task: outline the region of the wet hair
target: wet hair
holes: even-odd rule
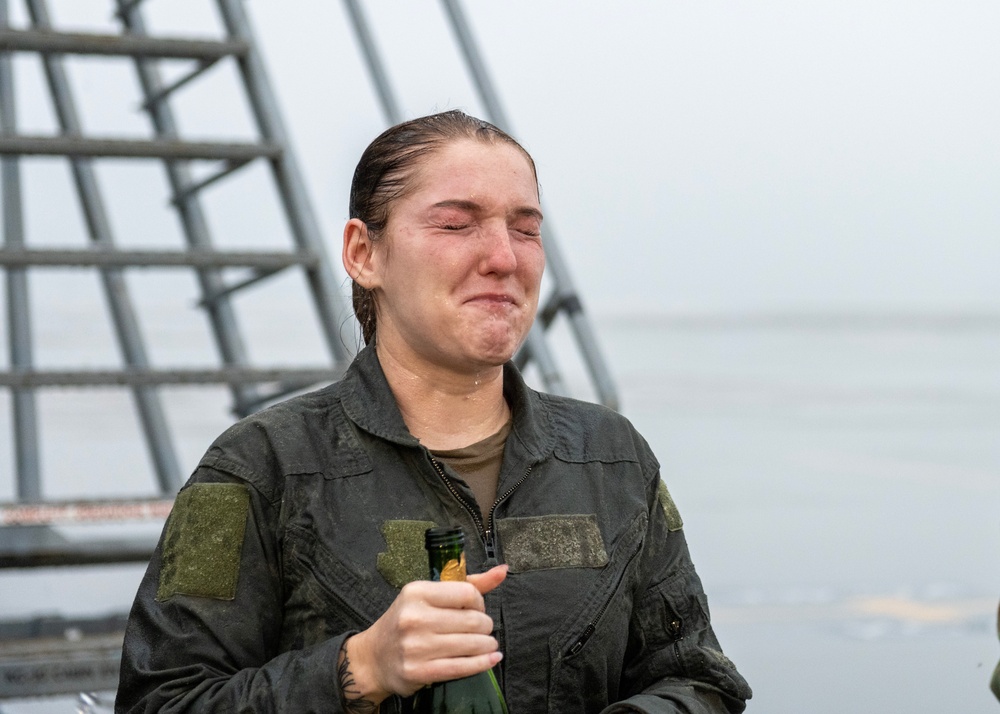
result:
[[[537,175],[531,155],[512,137],[491,123],[468,115],[457,109],[410,120],[389,128],[375,139],[364,151],[354,172],[349,199],[349,216],[365,222],[370,240],[374,243],[381,239],[389,220],[394,202],[406,195],[415,186],[417,169],[425,158],[451,142],[469,139],[491,144],[504,143],[515,147],[527,158],[537,185]],[[375,339],[377,324],[377,307],[374,292],[359,285],[352,277],[352,295],[353,309],[361,327],[363,340],[367,345]]]

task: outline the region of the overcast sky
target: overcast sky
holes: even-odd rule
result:
[[[989,1],[849,0],[804,3],[796,0],[606,3],[563,0],[467,0],[464,5],[510,121],[510,129],[537,158],[550,231],[559,242],[587,304],[594,312],[893,311],[1000,311],[1000,5]],[[349,178],[360,151],[385,125],[343,5],[334,0],[249,0],[249,8],[332,255],[338,254]],[[426,0],[380,0],[364,4],[406,116],[454,107],[483,112],[439,4]],[[148,0],[150,23],[163,30],[194,26],[209,34],[217,20],[198,11],[209,2]],[[92,61],[80,71],[95,135],[112,133],[95,118],[121,98],[104,64]],[[192,87],[184,100],[205,116],[186,125],[195,133],[223,135],[236,125],[214,106],[226,92]],[[84,26],[85,11],[111,24],[103,2],[52,2],[55,18]],[[149,131],[130,97],[120,126]],[[32,127],[30,75],[24,71],[21,122]],[[15,19],[24,15],[10,2]]]
[[[464,3],[515,132],[536,156],[552,227],[594,309],[637,308],[690,311],[834,309],[945,310],[1000,309],[1000,4],[983,1],[848,0],[844,2],[539,2],[534,1]],[[310,23],[289,17],[288,4],[254,0],[251,9],[317,198],[329,218],[343,218],[344,166],[381,121],[341,5],[330,1]],[[454,106],[479,110],[437,3],[379,2],[366,4],[407,115]]]

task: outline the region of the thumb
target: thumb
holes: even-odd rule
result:
[[[508,572],[509,566],[505,564],[495,566],[486,572],[467,576],[467,581],[475,586],[480,594],[485,594],[491,591],[501,584],[506,577]]]

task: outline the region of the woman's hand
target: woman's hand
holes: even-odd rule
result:
[[[342,687],[349,711],[367,711],[392,694],[409,696],[426,684],[469,676],[492,667],[502,659],[496,639],[491,636],[493,621],[485,612],[483,595],[498,586],[507,576],[507,565],[499,565],[482,574],[469,575],[466,582],[443,582],[415,581],[406,585],[386,612],[368,629],[349,638],[342,649],[339,667]],[[351,701],[363,706],[351,707]]]

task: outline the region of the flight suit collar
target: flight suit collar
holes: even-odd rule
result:
[[[416,447],[421,444],[408,430],[385,376],[373,345],[367,345],[354,359],[343,380],[343,406],[349,418],[359,427],[376,436],[403,446]],[[537,392],[529,388],[514,365],[509,362],[504,365],[504,394],[511,408],[514,422],[511,435],[530,460],[538,462],[553,451],[555,441],[552,422],[548,408]]]

